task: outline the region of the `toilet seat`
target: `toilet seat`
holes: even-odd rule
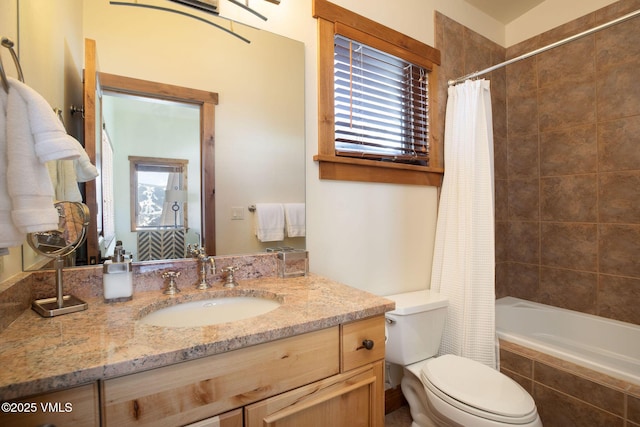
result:
[[[438,398],[452,406],[471,415],[506,424],[526,424],[535,421],[538,416],[535,403],[530,395],[517,383],[503,374],[481,363],[465,358],[453,355],[445,355],[414,364],[407,367],[418,377],[426,388]]]
[[[421,370],[420,377],[424,385],[433,393],[441,399],[458,409],[477,416],[496,421],[512,424],[524,424],[535,421],[537,414],[535,403],[530,395],[517,383],[503,374],[485,365],[467,358],[451,355],[446,355],[427,360]]]

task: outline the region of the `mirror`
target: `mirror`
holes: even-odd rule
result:
[[[33,250],[46,257],[54,258],[54,267],[56,271],[56,297],[35,300],[32,304],[32,308],[43,317],[52,317],[84,310],[88,307],[87,303],[71,295],[64,295],[63,288],[63,277],[62,272],[64,265],[64,257],[72,254],[81,243],[85,240],[87,227],[90,219],[90,213],[88,208],[84,203],[67,201],[54,203],[58,213],[58,229],[49,231],[32,233],[27,234],[27,241]]]
[[[261,252],[272,246],[306,247],[302,237],[267,243],[258,241],[253,230],[254,214],[247,208],[258,203],[287,203],[304,202],[304,45],[300,42],[236,23],[233,28],[252,42],[247,44],[220,31],[187,18],[139,8],[113,7],[106,2],[67,0],[49,15],[41,11],[42,2],[35,0],[20,0],[19,7],[20,34],[19,45],[26,81],[40,91],[51,85],[49,76],[37,76],[36,70],[54,70],[64,74],[63,82],[76,85],[78,77],[68,77],[70,71],[81,75],[83,49],[81,40],[85,36],[96,40],[100,71],[130,77],[218,93],[221,101],[215,107],[215,243],[217,255]],[[203,209],[195,209],[190,197],[200,200],[198,174],[191,174],[192,166],[199,170],[201,158],[189,162],[187,211],[189,234],[186,243],[196,243],[203,213]],[[112,113],[137,124],[139,134],[152,130],[156,125],[142,120],[145,113],[128,111]],[[62,53],[43,64],[43,54],[53,45],[63,45]],[[185,159],[186,155],[157,152],[152,157]],[[68,131],[78,127],[79,114],[66,119]],[[129,192],[129,185],[116,184],[114,193]],[[125,244],[126,251],[137,252],[135,245]],[[186,148],[185,143],[177,141],[175,147]],[[60,64],[60,56],[64,56],[64,64]],[[68,111],[69,102],[62,109]],[[116,205],[116,213],[122,209]]]
[[[58,202],[54,205],[58,213],[59,220],[58,229],[44,232],[29,233],[27,237],[28,244],[36,251],[42,255],[54,258],[66,256],[70,254],[84,241],[86,236],[85,231],[89,221],[89,211],[85,204],[77,202]]]

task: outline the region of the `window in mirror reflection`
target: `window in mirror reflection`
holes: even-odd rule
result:
[[[131,209],[131,231],[176,228],[188,229],[187,220],[187,170],[188,160],[129,156],[131,177]]]

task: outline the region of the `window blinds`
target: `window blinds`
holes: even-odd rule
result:
[[[358,42],[336,34],[334,56],[335,137],[336,155],[359,157],[381,160],[428,165],[428,70]]]

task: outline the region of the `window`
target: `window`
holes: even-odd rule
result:
[[[335,150],[337,156],[347,156],[414,164],[428,165],[428,70],[386,53],[340,35],[336,35],[334,49]]]
[[[131,188],[131,231],[172,228],[187,228],[187,170],[188,160],[154,158],[130,156]]]
[[[324,0],[314,0],[314,15],[318,20],[319,48],[319,132],[318,154],[313,158],[319,162],[320,179],[328,179],[427,185],[440,186],[443,172],[440,154],[442,145],[434,139],[435,108],[428,107],[437,92],[436,68],[440,59],[439,51],[393,30]]]

